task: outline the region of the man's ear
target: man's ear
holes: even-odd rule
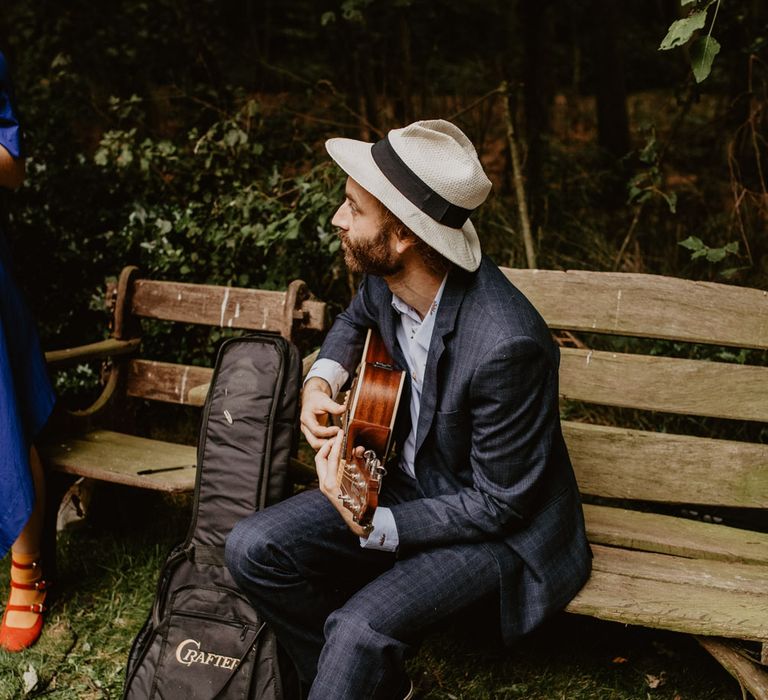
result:
[[[403,226],[404,227],[399,227],[395,230],[394,234],[396,249],[398,253],[402,254],[412,247],[416,242],[416,236],[409,230]]]

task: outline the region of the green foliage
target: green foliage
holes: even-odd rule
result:
[[[721,0],[681,0],[681,6],[693,5],[691,12],[685,17],[673,22],[659,47],[662,51],[689,43],[694,34],[705,27],[707,18],[707,12],[710,6],[715,4],[714,14],[708,34],[704,37],[697,37],[690,46],[690,59],[692,69],[696,82],[700,83],[709,76],[714,58],[720,52],[720,43],[711,35]]]
[[[638,159],[643,165],[642,169],[631,178],[628,184],[628,204],[639,205],[655,196],[665,200],[671,214],[676,214],[677,196],[674,192],[667,192],[663,190],[664,179],[660,164],[660,152],[654,126],[647,126],[647,132],[646,143],[638,153]]]
[[[700,83],[710,74],[712,65],[714,58],[719,52],[721,47],[719,43],[715,38],[708,35],[705,37],[699,37],[692,43],[690,51],[692,68],[696,81]]]
[[[686,17],[675,21],[670,27],[667,34],[660,44],[660,49],[667,50],[688,42],[695,31],[702,29],[705,25],[706,19],[706,10],[696,10]]]
[[[407,118],[453,117],[476,144],[494,182],[494,197],[473,216],[485,250],[501,263],[525,265],[497,96],[481,98],[507,78],[511,85],[528,84],[550,98],[552,124],[525,124],[522,87],[514,97],[522,146],[544,140],[538,258],[543,266],[609,269],[640,205],[644,212],[622,259],[622,269],[711,277],[723,270],[679,254],[678,241],[694,230],[714,251],[740,236],[745,260],[737,281],[761,287],[764,220],[748,209],[739,220],[726,211],[731,188],[721,155],[727,151],[722,114],[703,98],[672,133],[678,109],[669,89],[678,78],[669,52],[655,52],[658,17],[640,5],[623,8],[627,87],[654,91],[633,97],[631,134],[639,155],[633,170],[596,152],[594,110],[587,106],[601,71],[590,48],[590,8],[576,2],[563,3],[541,19],[553,22],[551,40],[537,45],[551,66],[546,85],[525,72],[526,31],[519,4],[493,0],[420,3],[409,0],[332,0],[320,5],[309,0],[261,3],[209,0],[184,5],[175,0],[94,4],[80,0],[48,5],[22,0],[9,4],[0,18],[0,36],[12,66],[29,145],[27,184],[10,198],[13,219],[8,229],[21,281],[40,324],[45,348],[65,347],[100,339],[107,331],[107,316],[100,305],[105,280],[130,263],[153,277],[278,288],[297,276],[338,309],[350,292],[329,220],[341,195],[342,174],[328,163],[322,141],[332,134],[371,139]],[[747,52],[763,47],[764,10],[726,14],[721,23],[724,45]],[[147,327],[147,342],[157,347],[181,347],[195,360],[210,341],[192,329],[172,339],[162,328]],[[762,191],[757,175],[764,161],[736,152],[734,167],[754,194]],[[685,9],[713,19],[712,2],[684,0]],[[79,392],[87,378],[81,373],[57,380]],[[638,126],[651,117],[659,130],[646,138]],[[724,73],[738,51],[717,56]],[[751,31],[740,46],[731,36],[738,28]],[[708,22],[686,41],[703,39]],[[537,184],[529,177],[526,182],[532,197]]]
[[[738,255],[739,251],[739,245],[738,241],[731,242],[722,247],[713,248],[708,246],[699,238],[695,236],[690,236],[678,244],[692,251],[691,260],[704,257],[708,262],[715,263],[723,261],[728,254]]]
[[[341,176],[326,163],[308,167],[299,174],[279,171],[269,135],[270,121],[262,115],[257,100],[247,98],[234,114],[223,116],[206,127],[195,126],[171,139],[158,139],[142,134],[135,124],[104,132],[92,160],[125,202],[116,221],[117,226],[103,233],[105,243],[114,250],[116,259],[134,259],[147,275],[163,278],[212,282],[226,285],[283,288],[290,279],[308,274],[317,282],[322,281],[316,270],[330,268],[338,245],[329,220],[340,197]],[[114,98],[111,106],[116,113],[125,113],[126,104]]]

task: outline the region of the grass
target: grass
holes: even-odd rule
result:
[[[58,700],[114,699],[121,696],[125,663],[132,640],[146,618],[154,595],[158,573],[168,550],[185,536],[189,515],[189,499],[173,500],[154,494],[104,485],[95,495],[89,517],[82,526],[59,535],[59,560],[58,595],[51,608],[41,640],[31,649],[19,654],[0,653],[0,700],[43,697]],[[637,628],[563,614],[512,648],[504,648],[483,622],[485,616],[475,611],[432,633],[409,664],[422,700],[708,700],[737,700],[742,697],[737,685],[695,642],[686,636]],[[0,564],[0,596],[7,597],[8,558]]]

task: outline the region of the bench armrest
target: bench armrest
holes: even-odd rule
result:
[[[141,338],[132,338],[124,340],[110,338],[105,340],[72,348],[50,351],[44,354],[49,367],[58,367],[90,360],[116,356],[130,354],[137,350],[141,342]]]

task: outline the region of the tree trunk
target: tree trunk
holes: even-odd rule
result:
[[[595,21],[595,38],[593,42],[593,51],[596,80],[596,102],[598,133],[599,145],[618,159],[623,156],[630,150],[629,128],[627,108],[627,100],[622,53],[620,46],[623,30],[620,20],[620,10],[614,0],[595,0],[593,5]]]
[[[412,74],[411,33],[407,7],[399,8],[397,22],[398,26],[400,78],[397,82],[398,86],[398,94],[395,99],[395,115],[399,125],[404,125],[411,122],[413,118],[413,110],[411,93],[412,89]]]
[[[549,5],[539,0],[522,0],[519,7],[524,48],[523,69],[523,89],[525,116],[525,139],[527,143],[527,156],[525,166],[529,211],[532,230],[537,231],[542,223],[544,192],[543,166],[545,159],[547,138],[551,131],[551,107],[554,90],[552,80],[551,57],[548,49],[552,44]]]

